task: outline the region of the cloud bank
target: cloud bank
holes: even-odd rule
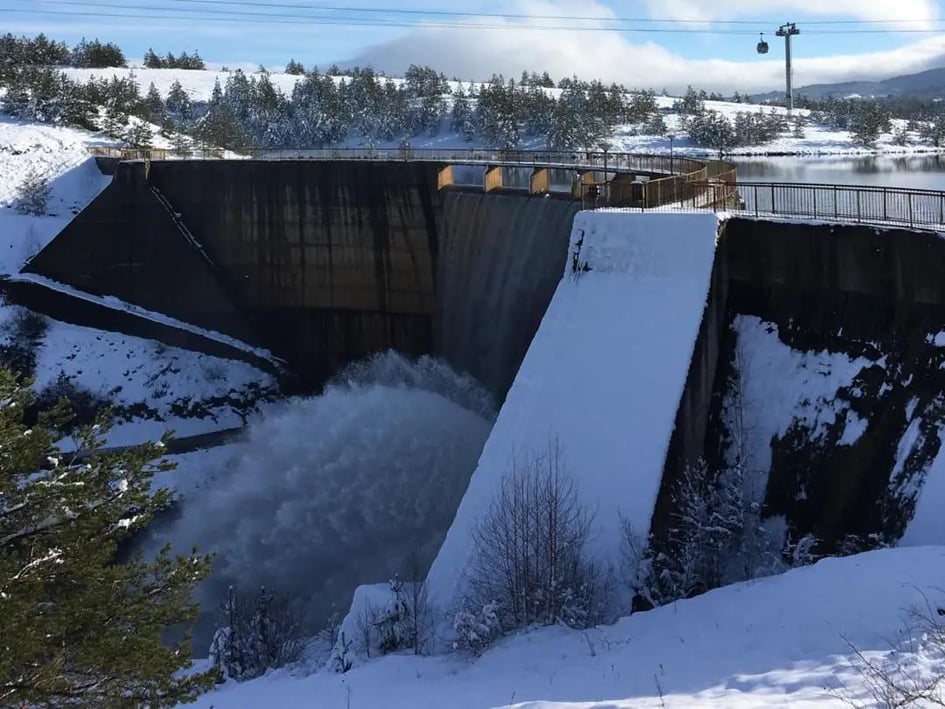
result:
[[[582,4],[580,13],[559,3],[522,2],[505,10],[534,16],[524,22],[489,20],[489,27],[456,29],[420,28],[407,35],[366,48],[350,59],[348,65],[367,65],[397,75],[411,64],[426,64],[464,80],[483,80],[496,73],[517,77],[523,69],[549,72],[553,77],[571,76],[617,82],[632,87],[679,92],[689,84],[720,92],[776,90],[783,85],[784,64],[779,45],[764,59],[753,54],[748,61],[692,60],[678,55],[640,33],[628,34],[611,31],[613,12],[601,3]],[[795,85],[854,80],[875,80],[945,65],[945,38],[934,36],[890,50],[805,59],[801,51],[794,65]],[[932,0],[779,0],[766,4],[765,11],[780,9],[877,21],[906,17],[926,26],[939,15]],[[692,0],[651,1],[651,17],[707,21],[750,17],[757,0],[726,0],[714,3]],[[601,18],[573,24],[588,31],[562,30],[563,21],[549,17],[575,15]],[[731,40],[753,48],[755,37],[734,35]]]

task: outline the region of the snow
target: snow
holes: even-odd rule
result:
[[[88,146],[101,143],[92,133],[74,129],[25,123],[0,116],[0,235],[0,275],[17,271],[27,259],[36,253],[57,235],[71,219],[106,187],[110,179],[100,173],[88,150]],[[13,208],[19,186],[30,171],[46,177],[51,189],[48,207],[49,216],[36,217],[17,214]]]
[[[167,430],[173,430],[177,438],[239,427],[259,413],[257,398],[272,397],[278,389],[274,377],[241,361],[224,359],[164,345],[155,341],[83,327],[47,319],[48,327],[37,347],[33,389],[37,392],[56,386],[61,378],[120,409],[114,426],[106,437],[106,444],[112,446],[128,445],[159,439]],[[12,333],[9,323],[20,308],[0,305],[0,344],[6,344]]]
[[[780,339],[778,326],[751,315],[737,315],[733,324],[737,338],[737,354],[740,372],[740,404],[743,414],[743,445],[746,467],[755,478],[753,489],[763,492],[767,486],[767,476],[771,466],[772,440],[783,437],[793,423],[798,422],[810,426],[812,439],[820,438],[842,416],[845,425],[840,445],[853,445],[865,432],[867,423],[850,410],[837,396],[838,391],[851,386],[859,373],[866,368],[883,363],[882,359],[875,361],[864,357],[852,358],[845,354],[826,351],[795,351]],[[731,396],[725,406],[729,417],[737,412],[739,405]],[[734,425],[730,418],[729,429]]]
[[[763,145],[738,147],[726,153],[730,156],[776,155],[867,155],[879,153],[900,154],[933,153],[942,151],[927,145],[896,146],[890,132],[881,136],[875,149],[855,145],[850,132],[824,126],[806,125],[804,138],[795,138],[790,130],[771,142]],[[89,69],[65,68],[64,73],[74,80],[85,82],[92,76],[107,78],[111,76],[126,77],[134,74],[143,95],[152,82],[162,96],[166,97],[174,80],[178,81],[193,101],[209,102],[216,80],[223,86],[230,73],[221,69],[195,70],[136,68]],[[663,111],[668,132],[666,136],[640,135],[633,126],[621,126],[608,142],[614,152],[670,153],[711,158],[717,156],[716,150],[695,145],[688,140],[680,115],[671,111],[678,98],[669,96],[655,96],[657,107]],[[787,114],[785,107],[722,101],[704,101],[706,109],[719,112],[731,120],[738,112]],[[414,148],[477,147],[465,142],[461,136],[447,132],[434,137],[418,136],[410,139]],[[287,95],[291,95],[294,85],[304,77],[277,72],[268,73],[272,83]],[[533,138],[524,147],[544,148],[540,139]],[[550,96],[559,97],[562,89],[541,89]],[[259,76],[260,72],[233,66],[242,69],[248,77]],[[795,115],[807,117],[811,111],[795,108]],[[905,121],[893,120],[893,129],[906,125]],[[460,86],[460,82],[450,81],[450,88],[454,91]],[[463,83],[464,88],[483,85],[477,82]],[[402,84],[403,78],[392,77],[393,84]],[[346,77],[336,76],[334,80],[341,83]],[[348,147],[359,147],[356,142]],[[395,141],[390,147],[398,147]]]
[[[581,212],[575,218],[566,270],[509,392],[452,525],[428,576],[430,598],[444,610],[462,595],[462,572],[470,553],[472,533],[513,461],[544,451],[555,438],[562,445],[565,463],[588,509],[595,513],[592,552],[606,562],[616,562],[620,540],[620,514],[638,530],[648,531],[677,410],[706,303],[719,223],[713,214]],[[572,272],[571,254],[578,252],[578,272]]]
[[[626,709],[642,707],[723,707],[735,709],[772,705],[806,707],[844,707],[848,699],[868,703],[862,678],[854,667],[854,647],[873,661],[888,655],[889,645],[903,635],[909,610],[927,603],[941,604],[945,575],[945,547],[882,550],[840,559],[830,559],[777,576],[715,590],[699,597],[622,619],[616,625],[578,632],[555,626],[508,638],[474,662],[456,656],[438,657],[388,656],[343,674],[282,670],[244,684],[229,682],[201,698],[191,706],[236,709],[261,706],[417,709],[421,707],[553,709]],[[942,669],[941,658],[918,657],[922,670]]]

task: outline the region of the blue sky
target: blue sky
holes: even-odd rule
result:
[[[525,68],[620,81],[627,84],[674,88],[689,82],[710,88],[754,90],[777,87],[783,80],[783,41],[773,35],[779,25],[792,20],[802,29],[794,44],[797,85],[848,78],[874,78],[945,64],[945,0],[496,0],[244,0],[232,4],[219,0],[0,0],[1,25],[8,31],[31,34],[41,31],[71,43],[86,35],[117,41],[134,61],[150,46],[159,52],[199,49],[204,59],[217,64],[282,66],[290,58],[321,66],[352,59],[396,74],[411,62],[428,63],[462,79],[483,78],[495,71],[516,74]],[[754,52],[759,30],[765,32],[772,50],[764,59]]]

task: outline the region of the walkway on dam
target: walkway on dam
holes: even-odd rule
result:
[[[218,159],[230,160],[394,161],[430,163],[440,165],[440,188],[480,186],[456,178],[454,167],[484,167],[481,186],[484,191],[525,191],[531,194],[569,194],[587,209],[611,208],[641,210],[669,209],[729,211],[760,217],[803,219],[945,231],[945,191],[833,184],[746,182],[738,180],[735,165],[719,160],[701,160],[683,156],[637,154],[606,151],[553,151],[458,149],[378,149],[242,150],[238,153],[215,150],[189,151],[186,155],[163,149],[92,148],[92,155],[112,161],[148,161]],[[507,181],[505,173],[511,170],[531,170],[526,187],[518,187],[522,179]],[[554,171],[574,172],[569,186],[554,182]]]

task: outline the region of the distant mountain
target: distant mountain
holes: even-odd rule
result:
[[[856,95],[864,98],[894,96],[919,96],[931,98],[945,98],[945,66],[912,74],[898,76],[879,81],[860,81],[814,84],[795,88],[796,95],[803,95],[817,99],[832,96],[839,98]],[[784,90],[754,95],[752,99],[762,101],[779,98],[784,95]]]

